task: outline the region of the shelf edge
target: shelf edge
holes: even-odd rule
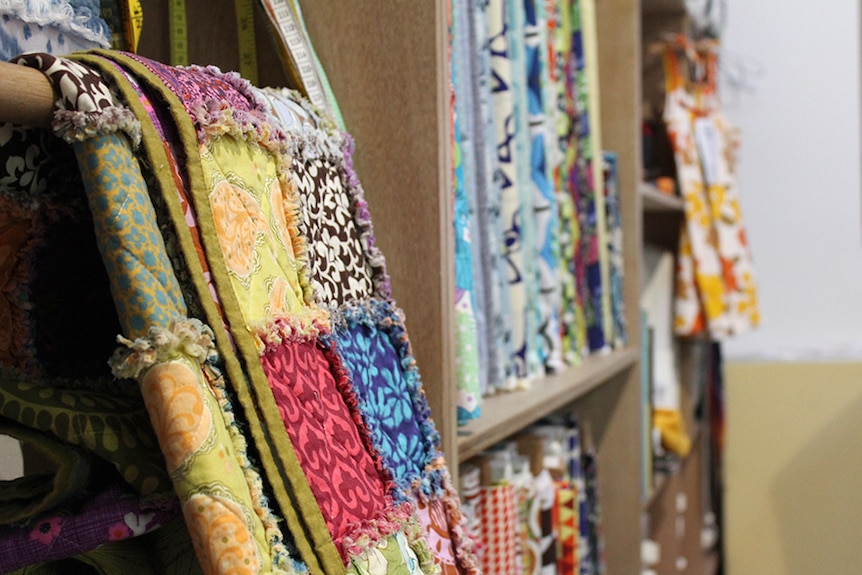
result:
[[[530,390],[508,392],[485,398],[483,405],[483,415],[458,429],[458,462],[465,462],[490,447],[597,388],[635,364],[639,357],[639,351],[632,346],[606,354],[591,356],[584,359],[581,365],[570,368],[560,374],[553,375],[534,382]]]

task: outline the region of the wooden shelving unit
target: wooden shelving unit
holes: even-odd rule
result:
[[[630,348],[606,354],[587,357],[581,365],[557,375],[548,376],[532,386],[529,391],[516,391],[485,398],[482,417],[472,421],[458,429],[458,461],[466,461],[488,448],[512,435],[512,430],[523,428],[523,420],[536,421],[561,409],[602,385],[634,365],[638,358],[638,350]]]

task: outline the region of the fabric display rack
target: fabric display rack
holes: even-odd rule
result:
[[[688,573],[716,573],[688,558],[668,526],[679,485],[689,490],[689,533],[700,532],[707,506],[700,489],[714,473],[720,433],[720,347],[712,342],[757,324],[753,277],[740,221],[716,233],[693,226],[700,205],[738,214],[731,164],[718,166],[719,182],[694,182],[697,170],[662,172],[645,160],[644,123],[651,115],[655,45],[661,41],[664,69],[677,71],[658,91],[685,104],[682,57],[698,51],[682,39],[686,10],[678,0],[436,0],[425,2],[258,0],[0,1],[0,6],[0,210],[0,431],[23,446],[24,477],[0,482],[0,573],[292,573],[376,575],[472,575]],[[703,100],[714,103],[715,51],[703,51]],[[689,300],[675,289],[677,269],[688,270]],[[659,560],[641,558],[644,538],[662,549]],[[672,179],[670,194],[653,186],[655,175]],[[677,168],[690,151],[668,148]],[[694,420],[694,404],[714,417]],[[654,459],[654,447],[678,456]]]

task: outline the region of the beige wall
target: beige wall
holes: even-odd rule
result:
[[[725,462],[725,520],[727,575],[853,575],[862,573],[862,363],[729,363],[726,367],[726,398],[727,428]]]

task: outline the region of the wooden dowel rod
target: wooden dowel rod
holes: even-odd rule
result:
[[[35,69],[6,62],[0,62],[0,122],[9,122],[20,125],[46,127],[50,125],[52,119],[55,96],[53,89],[49,81],[41,72]]]

